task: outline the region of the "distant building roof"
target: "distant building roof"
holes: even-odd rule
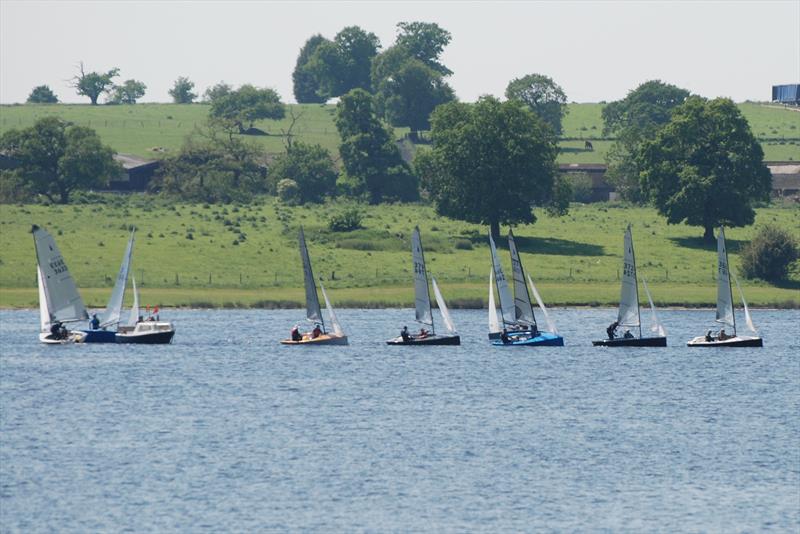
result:
[[[134,155],[126,154],[116,154],[112,157],[127,170],[159,165],[161,163],[157,160],[148,160]]]

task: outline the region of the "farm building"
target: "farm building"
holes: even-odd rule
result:
[[[796,162],[768,162],[768,167],[772,175],[772,196],[775,198],[791,198],[800,199],[800,163]]]
[[[602,202],[612,199],[614,191],[614,186],[608,183],[605,179],[605,174],[607,167],[605,164],[583,164],[574,163],[570,164],[559,164],[559,172],[565,174],[581,174],[588,177],[591,181],[591,202]]]
[[[114,158],[123,168],[123,172],[118,176],[109,180],[108,190],[115,191],[145,191],[153,177],[161,162],[157,160],[146,160],[133,155],[121,154],[115,154]]]
[[[772,86],[772,101],[785,104],[800,105],[800,84],[788,84],[786,85],[776,85]]]

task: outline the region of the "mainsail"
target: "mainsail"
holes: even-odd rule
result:
[[[449,334],[455,334],[456,330],[448,309],[434,277],[432,277],[431,280],[434,291],[435,298],[446,329]]]
[[[535,325],[536,321],[534,315],[522,265],[513,237],[513,233],[509,231],[508,239],[512,265],[512,271],[514,287],[514,307],[516,322],[528,325]]]
[[[504,324],[515,324],[514,300],[512,296],[499,259],[494,241],[490,233],[489,238],[492,262],[500,303],[500,308],[502,319]]]
[[[125,251],[112,293],[106,308],[102,316],[100,326],[103,327],[116,324],[120,322],[121,313],[130,265],[134,240],[134,230],[131,234],[128,244]]]
[[[40,270],[44,296],[47,303],[46,307],[50,324],[54,321],[69,322],[85,320],[89,318],[83,301],[80,296],[61,254],[52,237],[48,232],[35,225],[32,230],[36,250],[38,266]]]
[[[324,322],[322,316],[313,273],[302,226],[299,231],[299,245],[304,273],[304,281],[306,300],[307,319],[311,321],[322,325],[324,331]]]
[[[717,239],[718,257],[717,290],[717,298],[716,321],[731,327],[735,336],[736,330],[731,286],[728,259],[723,228],[720,226]]]
[[[140,312],[139,309],[139,296],[137,288],[135,281],[135,277],[131,273],[132,285],[132,289],[134,297],[132,308],[131,308],[128,321],[128,326],[135,326],[138,321]]]
[[[489,286],[488,309],[489,307],[489,333],[496,333],[501,331],[499,318],[497,312],[495,301],[493,282],[494,274],[494,269],[490,269]]]
[[[433,327],[433,323],[429,290],[426,269],[419,228],[415,227],[412,237],[412,251],[414,267],[415,298],[416,321],[427,324]]]
[[[635,258],[630,225],[628,225],[624,237],[623,273],[621,279],[621,294],[617,321],[620,326],[633,327],[641,328],[641,323],[639,309],[637,276]]]
[[[320,287],[328,313],[329,317],[330,324],[331,324],[335,335],[339,336],[343,336],[344,334],[340,324],[333,308],[329,300],[325,290],[324,285],[320,281]]]

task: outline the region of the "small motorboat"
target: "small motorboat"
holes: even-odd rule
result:
[[[139,314],[139,295],[135,281],[135,277],[131,276],[134,299],[127,325],[120,324],[115,335],[116,343],[139,344],[170,344],[175,334],[175,326],[169,321],[160,321],[157,305],[145,320]]]

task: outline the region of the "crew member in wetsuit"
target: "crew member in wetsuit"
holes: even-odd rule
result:
[[[615,337],[615,332],[618,326],[619,326],[619,321],[615,321],[606,329],[608,337],[609,340],[613,340]]]
[[[508,344],[510,341],[508,334],[508,332],[506,328],[504,328],[500,336],[500,338],[503,344]]]
[[[404,342],[409,342],[411,337],[409,333],[408,328],[407,326],[404,326],[400,333],[401,337]]]

